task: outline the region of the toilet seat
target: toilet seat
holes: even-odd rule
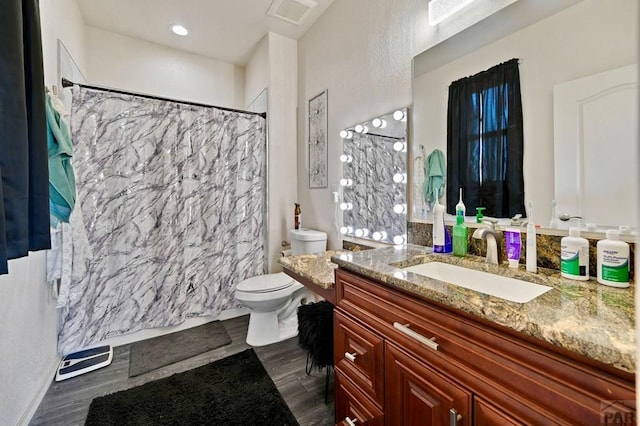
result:
[[[285,273],[281,272],[279,273],[269,274],[256,276],[242,281],[236,286],[236,290],[248,293],[268,293],[273,292],[287,288],[293,285],[296,281]]]

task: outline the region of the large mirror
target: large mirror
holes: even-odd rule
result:
[[[430,210],[424,199],[422,187],[425,178],[422,162],[436,148],[446,153],[448,88],[452,81],[475,74],[512,58],[518,58],[520,75],[524,124],[524,160],[525,200],[534,202],[533,221],[545,228],[554,227],[563,228],[595,222],[598,231],[623,225],[636,226],[637,211],[622,217],[613,211],[637,206],[638,179],[637,166],[638,151],[637,70],[633,65],[638,63],[638,2],[634,0],[619,0],[612,4],[595,0],[542,2],[531,0],[519,0],[486,19],[415,57],[414,64],[412,123],[413,133],[410,151],[410,221],[431,221]],[[557,125],[556,120],[571,120],[556,117],[557,88],[564,84],[630,66],[637,71],[630,73],[636,80],[624,83],[628,93],[622,100],[619,90],[608,88],[584,96],[590,99],[605,93],[615,93],[610,99],[597,105],[584,103],[585,98],[574,98],[572,108],[582,108],[576,120],[587,120],[594,117],[603,117],[610,124],[616,119],[614,134],[610,125],[602,126],[586,123],[592,138],[598,138],[592,146],[604,147],[612,161],[606,161],[602,152],[585,146],[582,141],[572,140]],[[561,190],[585,198],[587,202],[570,204],[564,201],[566,194],[556,193],[557,180],[571,180],[572,186],[563,185]],[[608,188],[625,197],[627,207],[615,208],[603,198]],[[590,212],[589,204],[607,207],[612,214]],[[627,112],[623,115],[610,112],[611,101]],[[612,139],[621,140],[616,134],[623,135],[628,144],[614,146]],[[562,214],[569,216],[585,216],[580,223],[577,219],[559,220]],[[476,213],[467,208],[467,216]],[[551,218],[556,198],[555,216]],[[568,125],[575,128],[577,121]],[[509,223],[508,217],[501,222]]]
[[[342,192],[341,209],[343,218],[341,232],[344,236],[366,239],[383,243],[403,244],[406,240],[407,218],[407,199],[406,195],[407,177],[407,107],[356,124],[339,132],[343,142],[343,152],[340,158],[342,165],[342,177],[340,181]]]

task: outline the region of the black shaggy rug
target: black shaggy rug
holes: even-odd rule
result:
[[[299,425],[255,353],[251,348],[242,352],[214,362],[207,365],[133,388],[94,399],[91,403],[85,425],[225,425]]]

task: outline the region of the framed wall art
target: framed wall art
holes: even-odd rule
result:
[[[327,143],[327,90],[325,90],[313,97],[308,102],[308,125],[309,177],[309,188],[326,188],[328,184],[327,169],[328,154]]]

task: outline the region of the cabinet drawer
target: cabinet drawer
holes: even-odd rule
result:
[[[358,426],[384,426],[384,418],[383,411],[371,400],[359,391],[339,370],[335,370],[335,390],[336,388],[335,400],[336,424],[340,425],[349,426],[357,425]]]
[[[478,397],[475,397],[473,406],[474,414],[474,424],[477,426],[516,426],[522,424],[509,416],[508,414],[490,404]]]
[[[383,339],[377,334],[368,330],[338,311],[334,311],[334,366],[347,376],[366,394],[381,406],[384,400],[383,391],[384,387],[383,356]]]

